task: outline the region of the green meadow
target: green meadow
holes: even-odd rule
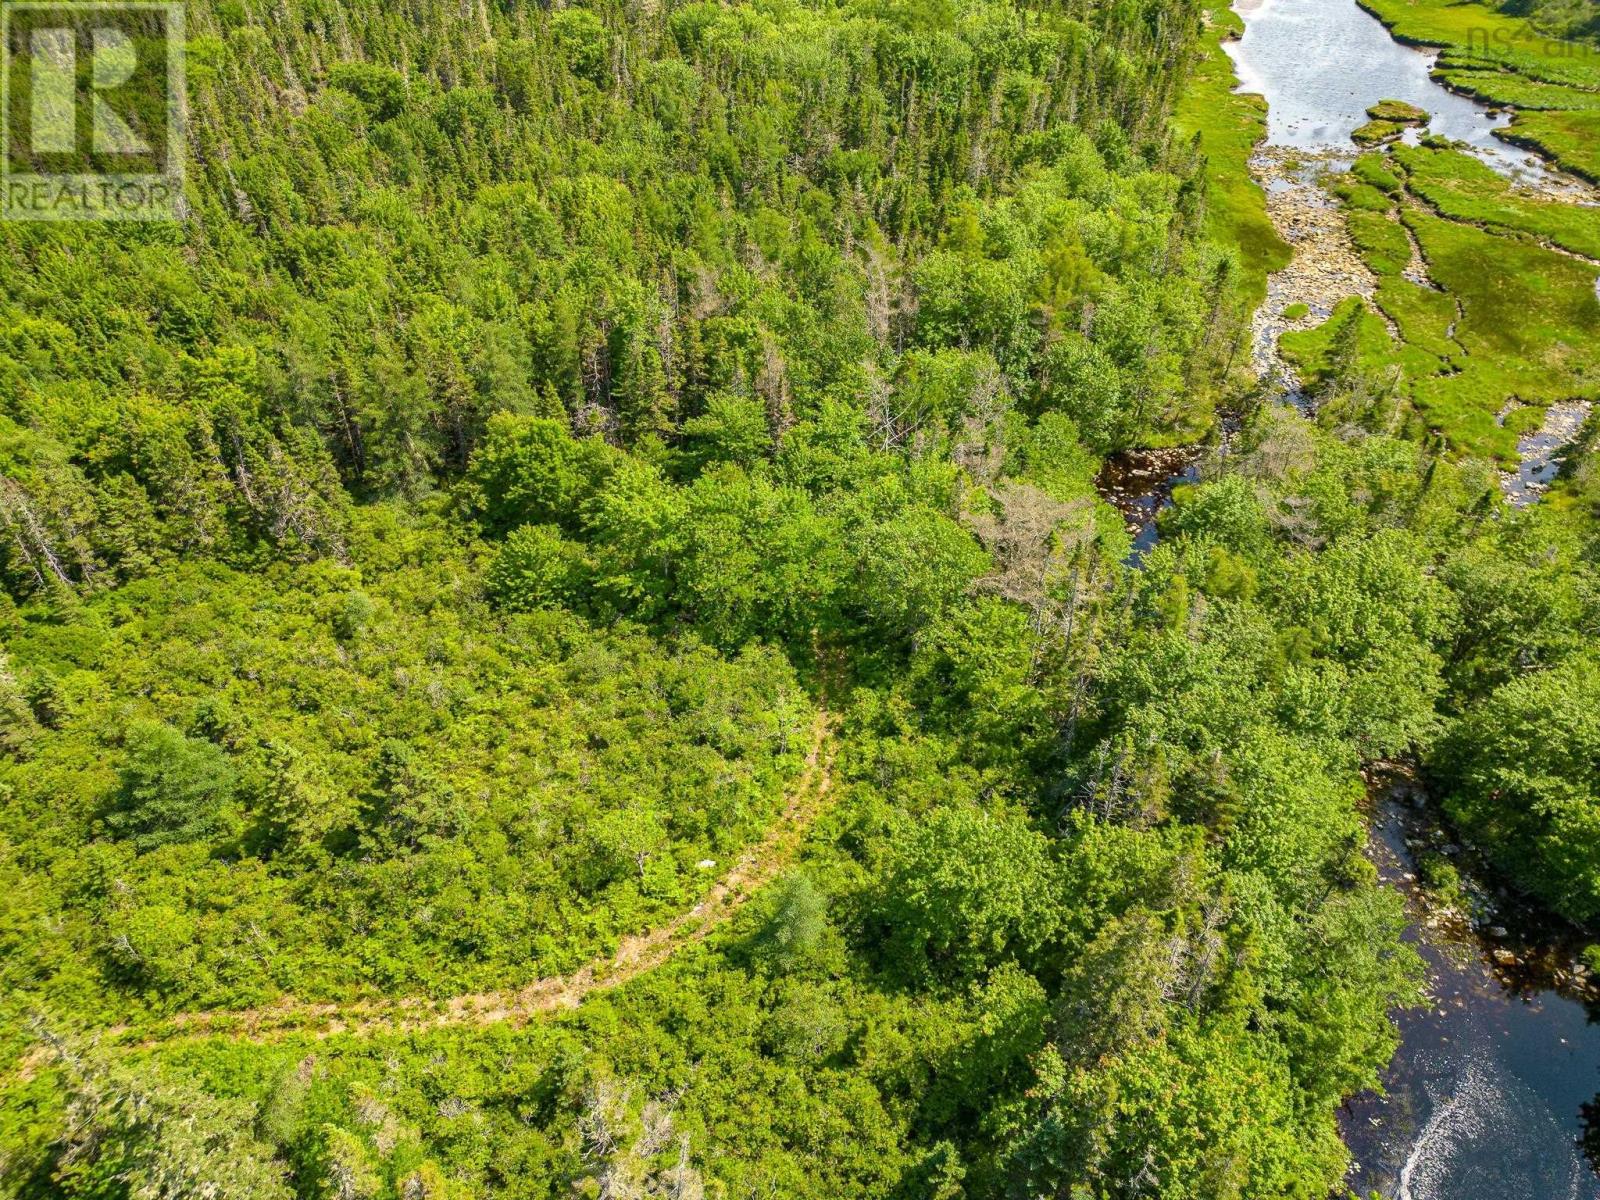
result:
[[[1281,349],[1314,387],[1351,372],[1395,388],[1422,427],[1443,437],[1457,452],[1515,462],[1516,436],[1532,416],[1507,421],[1508,411],[1540,409],[1555,401],[1600,396],[1600,304],[1595,289],[1600,267],[1572,255],[1600,250],[1600,212],[1514,193],[1503,178],[1465,153],[1440,148],[1399,146],[1360,157],[1349,173],[1332,178],[1327,186],[1340,200],[1353,243],[1379,281],[1372,309],[1356,300],[1347,301],[1319,328],[1283,335]],[[1414,239],[1428,282],[1405,278]]]

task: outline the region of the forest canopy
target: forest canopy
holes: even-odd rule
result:
[[[1421,994],[1401,904],[1364,857],[1362,763],[1417,754],[1451,783],[1455,819],[1489,831],[1542,895],[1576,917],[1600,914],[1594,863],[1593,481],[1574,476],[1559,512],[1505,513],[1491,466],[1390,426],[1347,355],[1326,372],[1337,423],[1258,404],[1245,343],[1263,249],[1228,242],[1207,141],[1174,132],[1173,106],[1222,53],[1188,0],[498,4],[197,0],[188,6],[189,216],[182,224],[0,226],[0,1058],[0,1190],[14,1196],[413,1199],[568,1196],[1323,1197],[1345,1174],[1337,1107],[1376,1081],[1396,1042],[1390,1012]],[[1119,450],[1219,442],[1225,414],[1231,440],[1175,498],[1142,559],[1095,481]],[[1553,714],[1568,738],[1530,754]]]

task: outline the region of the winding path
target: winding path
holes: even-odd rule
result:
[[[818,710],[802,772],[788,792],[784,809],[762,839],[749,848],[695,906],[654,929],[622,938],[613,954],[592,960],[572,973],[535,980],[520,989],[463,994],[444,998],[378,998],[349,1002],[286,1002],[271,1006],[239,1010],[214,1010],[177,1014],[150,1025],[114,1027],[101,1032],[105,1041],[125,1049],[151,1049],[180,1042],[218,1037],[262,1043],[293,1035],[320,1038],[342,1035],[362,1036],[450,1027],[525,1023],[545,1014],[576,1008],[591,994],[615,988],[667,962],[675,953],[703,939],[728,920],[761,888],[775,879],[792,860],[804,836],[823,809],[832,785],[833,718],[825,707]],[[29,1075],[40,1063],[26,1060],[19,1074]]]

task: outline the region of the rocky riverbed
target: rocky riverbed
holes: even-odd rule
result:
[[[1284,332],[1311,328],[1328,318],[1339,301],[1353,295],[1371,298],[1378,282],[1351,242],[1342,212],[1321,183],[1327,172],[1347,169],[1354,153],[1267,146],[1258,151],[1251,161],[1252,173],[1266,191],[1268,212],[1280,234],[1292,245],[1295,255],[1287,267],[1269,277],[1267,299],[1253,317],[1252,354],[1257,374],[1286,400],[1304,411],[1310,407],[1293,369],[1279,354],[1278,339]],[[1285,314],[1295,305],[1304,305],[1304,314],[1293,318]]]
[[[1170,448],[1126,450],[1108,457],[1096,482],[1097,492],[1121,514],[1132,541],[1129,563],[1134,566],[1159,538],[1156,522],[1160,513],[1171,501],[1173,489],[1180,484],[1199,480],[1200,447],[1186,446]]]
[[[1519,465],[1515,471],[1502,471],[1501,476],[1502,490],[1512,507],[1524,507],[1538,500],[1556,478],[1592,408],[1591,402],[1579,400],[1553,404],[1546,410],[1540,427],[1522,435],[1518,442]],[[1499,419],[1502,425],[1507,414],[1503,412]]]
[[[1254,367],[1271,395],[1308,413],[1314,408],[1292,366],[1280,355],[1278,341],[1285,332],[1312,328],[1328,318],[1339,302],[1354,295],[1372,301],[1378,281],[1353,244],[1341,208],[1323,185],[1329,173],[1347,170],[1356,154],[1343,150],[1264,146],[1251,160],[1251,171],[1266,193],[1269,216],[1295,253],[1290,265],[1269,277],[1267,298],[1252,318],[1252,356]],[[1551,405],[1540,428],[1523,435],[1518,444],[1519,467],[1501,475],[1503,493],[1515,508],[1534,503],[1555,479],[1592,406],[1585,400]],[[1521,170],[1512,179],[1517,190],[1543,199],[1593,197],[1593,190],[1552,173]],[[1433,287],[1421,249],[1411,237],[1412,257],[1403,274],[1411,282]],[[1287,315],[1296,305],[1304,307],[1298,316]]]

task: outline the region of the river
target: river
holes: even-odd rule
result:
[[[1429,76],[1436,56],[1400,45],[1391,38],[1383,25],[1350,0],[1240,0],[1236,7],[1247,28],[1242,38],[1227,45],[1243,90],[1263,94],[1269,102],[1267,146],[1356,152],[1349,133],[1368,120],[1365,110],[1380,99],[1397,99],[1420,106],[1431,114],[1430,131],[1465,143],[1502,170],[1540,172],[1539,161],[1533,154],[1498,140],[1492,130],[1510,123],[1508,115],[1492,116],[1483,105],[1445,90]],[[1415,130],[1407,136],[1413,143],[1420,136]]]
[[[1384,1092],[1354,1096],[1343,1109],[1340,1125],[1354,1160],[1347,1183],[1354,1194],[1397,1200],[1600,1200],[1600,1005],[1575,959],[1581,940],[1490,884],[1464,849],[1451,843],[1420,786],[1407,776],[1388,775],[1372,780],[1371,855],[1383,879],[1404,894],[1412,918],[1407,934],[1428,966],[1430,1004],[1395,1015],[1402,1043],[1384,1077]],[[1433,55],[1397,44],[1380,23],[1349,0],[1238,0],[1247,31],[1227,48],[1245,88],[1268,98],[1268,137],[1252,166],[1268,190],[1269,211],[1296,249],[1296,263],[1273,279],[1255,330],[1255,358],[1263,376],[1284,375],[1274,349],[1278,333],[1297,324],[1282,315],[1297,300],[1311,307],[1301,327],[1324,317],[1343,294],[1370,294],[1367,280],[1303,158],[1337,168],[1355,156],[1349,133],[1366,120],[1365,108],[1387,97],[1415,103],[1432,114],[1431,131],[1457,139],[1507,176],[1549,180],[1550,176],[1531,154],[1496,140],[1492,131],[1507,121],[1430,79]],[[1100,483],[1130,524],[1136,562],[1156,541],[1156,519],[1176,484],[1195,477],[1194,459],[1167,451],[1124,454],[1109,462]],[[1546,427],[1522,439],[1522,470],[1507,473],[1506,497],[1518,506],[1535,501],[1584,414],[1554,405]],[[1425,852],[1458,867],[1471,916],[1433,902],[1417,888],[1417,856]],[[1283,400],[1303,405],[1291,378],[1283,377]]]
[[[1157,521],[1161,512],[1171,504],[1174,489],[1181,484],[1197,482],[1200,477],[1198,447],[1179,447],[1168,449],[1138,449],[1119,452],[1108,456],[1095,483],[1096,491],[1122,515],[1131,539],[1131,550],[1125,564],[1135,566],[1156,543],[1159,535]]]
[[[1252,170],[1267,189],[1268,213],[1296,253],[1289,267],[1268,279],[1268,296],[1253,321],[1253,361],[1263,378],[1276,379],[1283,399],[1306,412],[1311,406],[1275,347],[1284,330],[1307,328],[1327,318],[1336,302],[1350,295],[1373,296],[1378,282],[1347,236],[1343,215],[1318,181],[1324,171],[1345,169],[1358,153],[1349,134],[1367,120],[1366,109],[1381,99],[1397,99],[1419,106],[1431,115],[1427,131],[1454,140],[1513,181],[1542,195],[1589,203],[1600,202],[1596,189],[1549,167],[1535,153],[1509,144],[1494,136],[1511,118],[1443,88],[1430,77],[1436,55],[1395,43],[1381,23],[1350,0],[1237,0],[1246,32],[1226,45],[1243,89],[1268,98],[1267,136],[1251,163]],[[1555,477],[1566,449],[1589,413],[1587,401],[1549,406],[1542,424],[1519,438],[1517,469],[1502,473],[1502,490],[1513,507],[1535,502]],[[1427,266],[1416,250],[1407,277],[1426,284]],[[1424,130],[1411,129],[1404,139],[1416,143]],[[1304,304],[1303,316],[1287,317],[1297,304]]]
[[[1429,970],[1429,1006],[1396,1015],[1402,1043],[1385,1076],[1386,1095],[1363,1093],[1346,1104],[1341,1125],[1355,1160],[1348,1182],[1357,1194],[1416,1200],[1587,1200],[1600,1194],[1593,1156],[1600,1155],[1600,1130],[1591,1130],[1589,1115],[1600,1103],[1600,1027],[1585,977],[1572,961],[1581,943],[1574,932],[1480,881],[1488,877],[1438,823],[1423,790],[1410,776],[1378,773],[1372,781],[1371,854],[1383,880],[1404,893],[1413,919],[1406,936],[1421,954]],[[1467,909],[1480,914],[1476,920],[1427,898],[1417,887],[1418,861],[1424,854],[1456,866],[1466,881]]]

